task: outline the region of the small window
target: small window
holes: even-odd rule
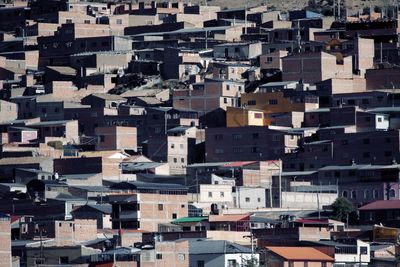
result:
[[[84,20],[85,25],[86,24],[90,24],[91,23],[90,20]]]
[[[261,198],[257,198],[257,202],[261,202]]]
[[[158,204],[158,209],[159,211],[163,211],[163,204]]]
[[[256,100],[249,100],[247,103],[247,105],[256,105]]]
[[[175,213],[172,214],[172,219],[177,219],[177,214]]]
[[[270,99],[269,101],[269,105],[277,105],[278,104],[278,100],[276,99]]]
[[[211,198],[212,198],[212,192],[208,192],[208,197]]]
[[[351,199],[356,199],[357,198],[357,194],[355,190],[354,190],[352,191],[351,192]]]
[[[161,260],[162,258],[162,254],[158,253],[157,252],[156,257],[157,260]]]
[[[224,197],[224,192],[220,192],[220,197]]]
[[[245,202],[250,202],[250,198],[248,197],[246,197],[245,200]]]
[[[373,197],[374,199],[378,199],[379,197],[379,193],[377,189],[373,190]]]
[[[100,142],[105,142],[105,136],[104,135],[100,135]]]
[[[121,25],[122,23],[122,19],[117,19],[116,22],[117,25]]]

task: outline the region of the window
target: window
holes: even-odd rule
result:
[[[177,163],[177,158],[173,158],[173,162],[176,163]]]
[[[252,153],[259,153],[261,151],[259,147],[252,147],[251,150]]]
[[[351,199],[356,199],[357,195],[355,190],[351,191]]]
[[[245,200],[245,202],[250,202],[250,198],[248,197],[246,197]]]
[[[257,202],[261,202],[261,198],[257,198]]]
[[[379,193],[377,189],[373,190],[373,197],[374,199],[378,199],[379,197]]]
[[[220,197],[224,197],[224,192],[220,192]]]
[[[370,197],[370,192],[367,188],[364,192],[364,199],[369,199]]]
[[[55,108],[55,113],[58,113],[60,111],[58,107]]]
[[[232,259],[228,260],[228,267],[236,267],[237,265],[237,264],[236,260]]]
[[[172,142],[171,147],[171,149],[174,149],[175,146]]]
[[[272,63],[273,59],[272,57],[267,57],[267,63]]]
[[[223,140],[223,135],[221,134],[216,134],[214,137],[215,140],[220,141],[218,140]]]
[[[72,19],[66,19],[66,23],[68,24],[72,23]]]
[[[163,211],[163,204],[158,204],[158,209],[159,211]]]
[[[263,117],[263,113],[254,113],[254,118],[257,119],[262,119]]]
[[[378,117],[378,122],[382,122],[382,117]]]
[[[253,133],[252,136],[253,139],[258,139],[259,137],[259,133]]]
[[[181,158],[181,163],[184,163],[185,162],[184,158]]]
[[[59,264],[68,264],[69,263],[69,259],[68,256],[60,256],[59,260]]]
[[[243,134],[234,134],[232,136],[234,141],[235,140],[241,140],[243,136],[241,135]]]
[[[208,192],[208,197],[211,198],[212,198],[212,192]]]
[[[215,154],[224,154],[224,150],[223,149],[219,149],[217,147],[214,151]]]
[[[279,141],[280,139],[280,135],[273,135],[272,137],[272,141]]]
[[[276,99],[270,99],[269,101],[269,105],[277,105],[278,104],[278,100]]]
[[[228,90],[230,90],[230,85],[228,83],[226,86],[226,90],[230,91]]]
[[[121,25],[122,23],[122,19],[117,19],[116,22],[116,24]]]
[[[369,99],[362,99],[362,104],[369,104]]]
[[[348,196],[348,194],[346,190],[345,189],[342,193],[342,197],[347,198]]]
[[[236,153],[242,153],[243,151],[244,150],[240,147],[233,147],[233,152]]]
[[[90,24],[90,20],[84,20],[85,25],[86,24]]]
[[[389,197],[392,198],[396,197],[396,194],[394,189],[390,189],[389,192]]]
[[[158,253],[157,252],[156,257],[157,260],[161,260],[162,258],[162,254]]]
[[[42,108],[42,113],[44,114],[48,113],[47,112],[46,108]]]
[[[172,214],[172,219],[177,219],[177,214],[175,213]]]
[[[256,100],[249,100],[247,103],[247,105],[256,105]]]
[[[294,267],[294,262],[293,261],[289,261],[288,264],[289,267]]]
[[[205,265],[204,261],[197,261],[197,267],[204,267]]]

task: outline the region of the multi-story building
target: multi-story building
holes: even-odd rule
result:
[[[120,193],[109,194],[109,200],[112,205],[112,225],[113,229],[137,229],[151,231],[158,231],[158,224],[163,223],[168,223],[175,219],[188,216],[188,203],[187,188],[181,185],[169,184],[164,184],[137,182],[122,182],[111,186],[112,189],[119,190]]]
[[[287,153],[291,153],[297,149],[300,138],[299,134],[292,132],[269,129],[268,127],[246,126],[248,127],[237,127],[229,128],[229,132],[226,128],[206,128],[206,159],[208,162],[239,161],[243,161],[275,159],[282,157]]]

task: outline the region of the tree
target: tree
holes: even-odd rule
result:
[[[340,197],[336,199],[332,205],[332,209],[333,211],[332,215],[332,219],[339,220],[337,221],[347,222],[348,219],[350,219],[350,215],[352,220],[355,212],[355,211],[353,206],[351,202],[349,202],[346,198],[342,197]]]

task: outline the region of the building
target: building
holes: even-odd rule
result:
[[[400,200],[378,200],[369,203],[365,205],[358,208],[360,215],[360,222],[363,224],[368,225],[380,223],[386,226],[393,227],[397,227],[400,219]]]
[[[109,127],[99,127],[95,128],[95,134],[99,141],[96,144],[96,150],[132,150],[137,151],[137,132],[136,128],[132,127],[111,126]]]
[[[297,266],[301,267],[312,266],[329,267],[334,266],[335,259],[325,254],[314,248],[304,247],[265,247],[265,258],[260,259],[263,261],[269,266]]]
[[[187,217],[188,213],[188,207],[187,188],[181,185],[148,183],[142,182],[122,182],[111,186],[112,189],[121,190],[121,194],[113,194],[109,195],[109,200],[112,207],[112,229],[135,229],[151,231],[158,231],[158,224],[163,223],[168,223],[176,219],[183,217]]]
[[[236,266],[240,264],[244,261],[254,258],[258,261],[258,254],[253,254],[251,249],[228,241],[222,240],[205,240],[200,239],[196,240],[189,240],[189,266],[202,266],[206,267],[217,266]]]
[[[295,133],[271,129],[267,127],[246,126],[248,127],[237,127],[229,128],[229,132],[226,128],[206,128],[206,160],[209,162],[244,161],[276,159],[284,155],[293,151],[297,148],[300,137]]]

